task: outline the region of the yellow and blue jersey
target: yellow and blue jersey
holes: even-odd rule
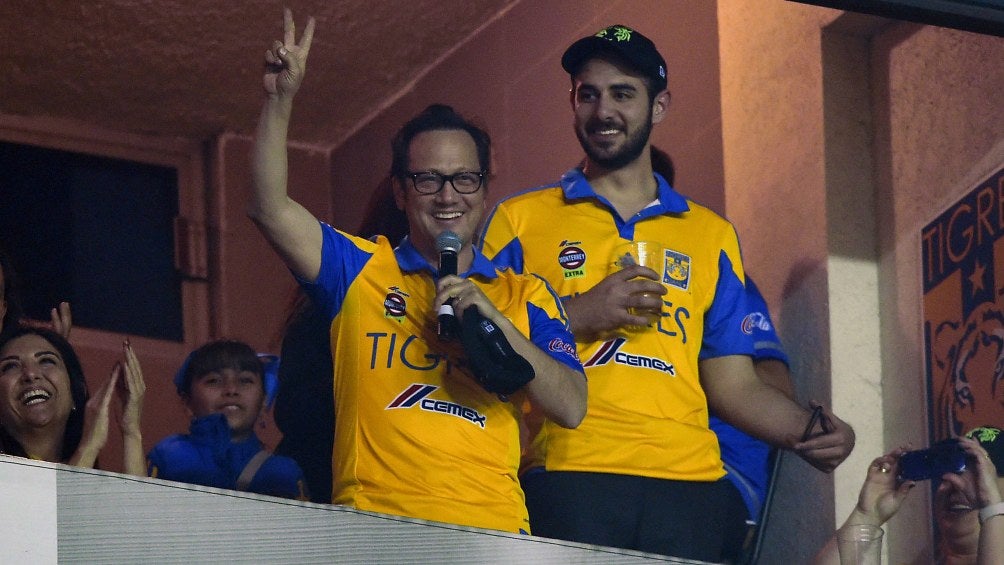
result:
[[[534,439],[528,467],[544,467],[548,470],[601,472],[693,481],[718,480],[724,473],[715,434],[708,427],[708,404],[698,376],[698,360],[753,352],[751,337],[740,329],[747,313],[739,244],[732,224],[674,191],[658,174],[658,199],[630,219],[621,219],[609,202],[595,192],[579,168],[571,170],[558,183],[507,197],[494,208],[482,235],[483,250],[499,267],[510,267],[519,272],[535,273],[546,279],[563,299],[589,290],[609,274],[615,246],[631,241],[659,242],[664,254],[660,278],[667,290],[660,319],[651,327],[614,333],[596,341],[576,343],[589,383],[587,414],[578,428],[568,431],[546,420]]]
[[[323,224],[322,266],[317,281],[303,285],[331,317],[330,336],[334,366],[335,434],[333,454],[333,503],[350,505],[359,509],[512,532],[529,531],[527,512],[517,476],[520,455],[519,426],[522,392],[505,401],[481,388],[467,368],[461,343],[440,341],[436,330],[434,269],[407,240],[394,250],[383,236],[374,241],[351,236]],[[470,271],[461,275],[471,279],[523,334],[558,361],[581,371],[559,299],[542,279],[498,270],[477,251]]]

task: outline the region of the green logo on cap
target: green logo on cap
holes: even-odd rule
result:
[[[991,443],[995,441],[1001,432],[1000,429],[988,427],[980,427],[972,430],[966,434],[967,437],[975,439],[981,443]]]
[[[599,31],[596,35],[596,37],[604,38],[619,41],[630,41],[633,30],[623,26],[612,26]],[[612,34],[612,37],[607,38],[608,34]]]

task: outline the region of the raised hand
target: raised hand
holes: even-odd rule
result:
[[[899,458],[906,452],[907,447],[903,446],[875,459],[869,467],[866,479],[859,494],[857,505],[848,523],[861,524],[868,524],[880,526],[890,519],[899,509],[904,500],[916,483],[912,481],[897,482]]]
[[[76,466],[92,468],[95,464],[98,454],[107,442],[109,427],[110,404],[118,380],[122,372],[122,364],[116,364],[108,381],[89,399],[85,408],[84,423],[81,441],[75,453],[71,458],[69,463]]]
[[[50,313],[51,319],[51,326],[53,330],[59,334],[65,339],[69,339],[70,332],[72,328],[72,317],[69,303],[64,301],[59,303],[58,307],[52,308]]]
[[[288,131],[292,114],[293,98],[303,81],[306,61],[313,35],[315,23],[313,19],[309,19],[299,43],[295,41],[296,32],[291,11],[287,8],[284,12],[284,39],[273,43],[265,55],[265,71],[263,82],[266,95],[258,123],[252,157],[252,187],[248,210],[249,215],[292,271],[304,279],[314,280],[319,273],[321,254],[321,231],[314,216],[307,210],[288,197]]]
[[[124,359],[117,367],[121,372],[116,389],[122,404],[122,409],[119,422],[123,438],[123,469],[125,473],[141,476],[146,476],[146,465],[142,442],[141,419],[145,389],[145,383],[139,361],[127,339],[123,344]]]
[[[127,339],[123,345],[124,355],[124,360],[121,364],[123,377],[118,380],[117,393],[122,403],[122,411],[120,419],[120,426],[123,434],[139,434],[143,402],[145,391],[145,383],[139,361]]]
[[[966,480],[964,475],[948,473],[942,476],[943,480],[953,485],[959,492],[963,493],[969,503],[975,508],[980,508],[1001,502],[1002,496],[997,483],[997,470],[983,447],[975,439],[964,437],[957,438],[961,446],[967,455],[967,466],[972,466],[973,476],[972,482]]]
[[[899,460],[909,446],[903,446],[873,460],[868,469],[866,478],[861,488],[856,506],[844,523],[842,528],[857,525],[869,525],[880,527],[896,513],[909,493],[916,485],[914,481],[897,482]],[[840,558],[837,540],[837,530],[812,560],[812,565],[836,565],[842,562]]]
[[[306,62],[312,40],[315,24],[314,17],[309,17],[299,44],[295,41],[296,29],[291,10],[287,7],[284,11],[284,37],[282,41],[275,41],[265,54],[265,72],[263,80],[264,89],[269,96],[280,97],[291,97],[295,95],[301,85],[305,71]]]

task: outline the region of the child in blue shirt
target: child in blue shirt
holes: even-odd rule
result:
[[[174,381],[179,395],[193,417],[189,434],[175,434],[163,440],[148,453],[148,470],[151,477],[207,486],[303,500],[307,500],[303,473],[295,461],[289,458],[272,454],[266,450],[254,432],[254,427],[266,404],[266,398],[275,391],[277,363],[274,357],[260,356],[248,345],[240,341],[222,340],[208,343],[192,352],[176,375]]]

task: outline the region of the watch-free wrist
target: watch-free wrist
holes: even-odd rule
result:
[[[1004,515],[1004,501],[988,505],[979,510],[979,522],[982,524],[991,517],[999,515]]]

